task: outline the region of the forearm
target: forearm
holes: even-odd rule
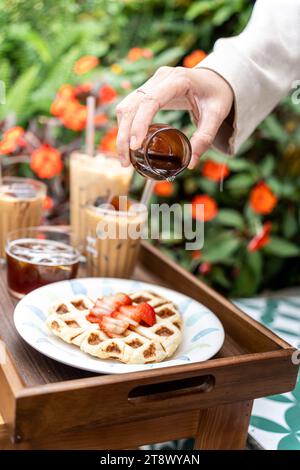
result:
[[[294,80],[300,78],[300,0],[258,0],[253,11],[252,17],[244,31],[238,36],[217,41],[213,52],[196,67],[205,68],[215,71],[229,83],[234,93],[234,114],[232,123],[224,122],[219,131],[214,142],[215,146],[225,153],[233,154],[267,115],[288,92],[291,88]]]

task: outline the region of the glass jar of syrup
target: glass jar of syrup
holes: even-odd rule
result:
[[[152,124],[149,128],[146,136],[141,147],[136,150],[130,150],[130,159],[135,169],[143,176],[157,180],[172,180],[189,165],[191,157],[191,145],[187,137],[180,131],[166,124]]]

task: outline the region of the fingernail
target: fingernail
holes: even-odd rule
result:
[[[132,136],[130,142],[130,148],[133,150],[137,149],[137,140],[135,136]]]

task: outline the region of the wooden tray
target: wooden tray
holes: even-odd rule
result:
[[[225,342],[220,352],[213,358],[205,362],[132,373],[124,375],[97,375],[65,366],[38,353],[24,342],[16,333],[13,322],[13,313],[15,302],[7,293],[4,268],[0,273],[0,336],[7,346],[7,361],[0,367],[0,411],[6,424],[6,432],[11,438],[13,448],[68,448],[81,449],[134,448],[142,444],[186,437],[196,436],[196,448],[244,448],[253,398],[286,392],[294,389],[298,368],[290,359],[294,348],[247,315],[226,299],[188,273],[147,243],[143,243],[138,266],[133,277],[139,280],[155,283],[177,290],[199,301],[214,312],[222,322],[226,333]]]

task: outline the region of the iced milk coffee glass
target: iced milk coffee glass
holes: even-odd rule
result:
[[[129,278],[132,274],[137,261],[142,234],[147,220],[147,208],[141,204],[130,202],[125,210],[118,210],[111,205],[105,204],[98,207],[92,204],[88,204],[85,210],[86,222],[86,242],[87,272],[89,276],[111,277],[122,278]],[[121,197],[120,200],[127,199]],[[122,203],[119,207],[122,209]]]
[[[43,206],[47,190],[46,185],[41,182],[29,178],[13,177],[3,177],[0,182],[0,260],[4,261],[5,255],[5,246],[7,235],[11,230],[32,226],[36,226],[40,224]]]
[[[98,196],[106,195],[106,197],[124,195],[128,193],[129,187],[133,172],[132,168],[123,168],[117,158],[101,154],[94,156],[90,156],[84,153],[75,152],[71,155],[70,162],[70,205],[71,223],[72,231],[77,235],[80,242],[83,242],[85,231],[85,222],[84,213],[85,207],[89,200],[95,200]]]

